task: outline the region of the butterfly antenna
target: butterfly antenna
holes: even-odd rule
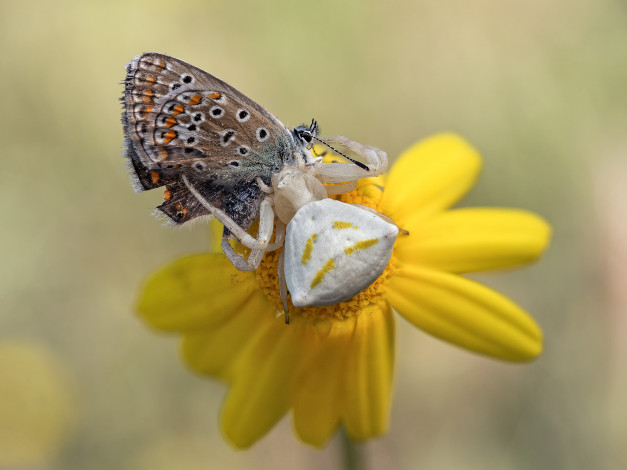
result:
[[[367,171],[371,170],[364,164],[360,162],[349,157],[332,146],[323,140],[316,137],[312,135],[313,139],[314,139],[319,142],[328,147],[336,153],[342,156],[359,167]]]

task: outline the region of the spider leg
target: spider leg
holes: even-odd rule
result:
[[[240,254],[235,251],[229,242],[228,232],[225,226],[225,229],[222,240],[221,246],[224,253],[232,264],[236,267],[235,268],[241,271],[253,271],[258,267],[251,264],[250,265],[247,259],[246,259]]]
[[[280,298],[281,298],[285,316],[285,323],[289,325],[289,312],[287,298],[287,287],[285,278],[284,257],[284,250],[282,250],[279,256],[277,271],[278,277]]]
[[[349,149],[364,158],[371,171],[375,171],[377,175],[386,171],[388,164],[388,159],[387,154],[383,151],[374,147],[367,146],[343,136],[336,136],[325,139],[325,142],[335,143]]]
[[[262,201],[260,206],[259,227],[258,237],[256,238],[251,235],[234,221],[230,216],[220,209],[210,204],[196,189],[189,181],[184,173],[181,178],[189,190],[204,207],[236,237],[243,245],[252,250],[260,250],[265,251],[272,233],[274,214],[272,207],[273,199],[270,195],[266,196]]]
[[[336,136],[323,140],[327,143],[342,146],[354,152],[364,158],[368,167],[367,170],[351,163],[313,163],[314,173],[322,182],[329,183],[336,183],[349,182],[368,177],[378,176],[386,171],[388,164],[388,158],[385,152],[376,148],[366,146],[343,136]]]
[[[286,230],[286,226],[280,219],[276,218],[275,242],[269,243],[266,249],[267,252],[275,250],[283,246],[285,237]]]
[[[256,180],[257,183],[260,188],[263,192],[267,194],[271,194],[273,191],[273,189],[269,186],[265,184],[261,178],[262,177],[257,177]]]
[[[268,249],[268,243],[273,231],[274,225],[274,214],[268,196],[262,203],[260,210],[258,238],[253,240],[263,243],[260,248],[251,248],[251,251],[247,259],[235,251],[229,242],[229,236],[230,230],[225,224],[221,246],[226,256],[236,268],[242,271],[251,271],[257,269],[264,255]],[[283,224],[283,233],[282,238],[284,237],[285,227]],[[281,238],[281,245],[283,241]]]
[[[353,181],[345,183],[337,184],[329,186],[325,186],[327,191],[328,195],[333,195],[345,193],[353,191],[357,185],[357,180],[353,180]]]

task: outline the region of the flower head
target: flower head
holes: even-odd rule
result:
[[[367,205],[392,218],[399,227],[409,232],[398,236],[391,261],[377,281],[352,299],[333,306],[291,308],[291,325],[283,323],[276,270],[278,253],[268,253],[256,272],[238,272],[220,252],[186,256],[154,273],[143,289],[137,309],[151,326],[183,334],[183,357],[193,370],[225,380],[230,388],[222,411],[221,422],[224,435],[236,447],[250,447],[291,409],[296,433],[304,441],[316,446],[322,446],[341,424],[353,440],[364,440],[387,431],[394,365],[395,323],[393,309],[424,331],[475,352],[510,361],[528,361],[541,353],[543,335],[533,319],[506,297],[459,274],[514,266],[536,259],[547,246],[551,228],[536,215],[520,210],[479,208],[449,209],[472,187],[481,165],[477,152],[459,137],[443,133],[420,142],[401,155],[387,177],[362,180],[355,191],[336,197],[342,201]]]

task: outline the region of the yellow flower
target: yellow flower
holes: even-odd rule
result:
[[[145,286],[137,309],[151,326],[183,334],[183,357],[193,370],[225,380],[230,388],[222,410],[221,423],[224,435],[235,447],[247,448],[265,434],[291,409],[295,431],[302,441],[322,447],[341,424],[351,439],[362,440],[384,433],[388,426],[395,348],[395,321],[392,308],[424,331],[473,351],[509,361],[527,361],[537,356],[542,350],[542,333],[534,321],[514,303],[494,291],[459,274],[514,266],[536,259],[547,246],[551,229],[542,219],[528,212],[508,209],[469,208],[449,210],[472,186],[480,168],[479,154],[456,135],[441,134],[420,142],[400,156],[387,178],[363,179],[354,192],[338,197],[342,201],[366,204],[390,217],[410,234],[399,234],[389,266],[374,284],[347,302],[327,307],[291,308],[291,325],[283,323],[276,279],[277,252],[267,254],[257,272],[238,272],[221,253],[210,253],[184,257],[154,273]]]

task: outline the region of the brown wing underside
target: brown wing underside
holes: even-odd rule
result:
[[[136,189],[140,191],[166,186],[163,204],[156,208],[177,225],[210,213],[193,196],[181,180],[181,174],[185,174],[207,201],[226,212],[242,227],[247,228],[257,216],[260,202],[263,196],[255,180],[259,176],[269,185],[271,175],[282,168],[284,162],[290,158],[293,145],[291,134],[274,116],[231,86],[204,71],[182,61],[162,54],[148,53],[136,57],[128,66],[125,85],[123,121],[129,166],[136,179]]]

